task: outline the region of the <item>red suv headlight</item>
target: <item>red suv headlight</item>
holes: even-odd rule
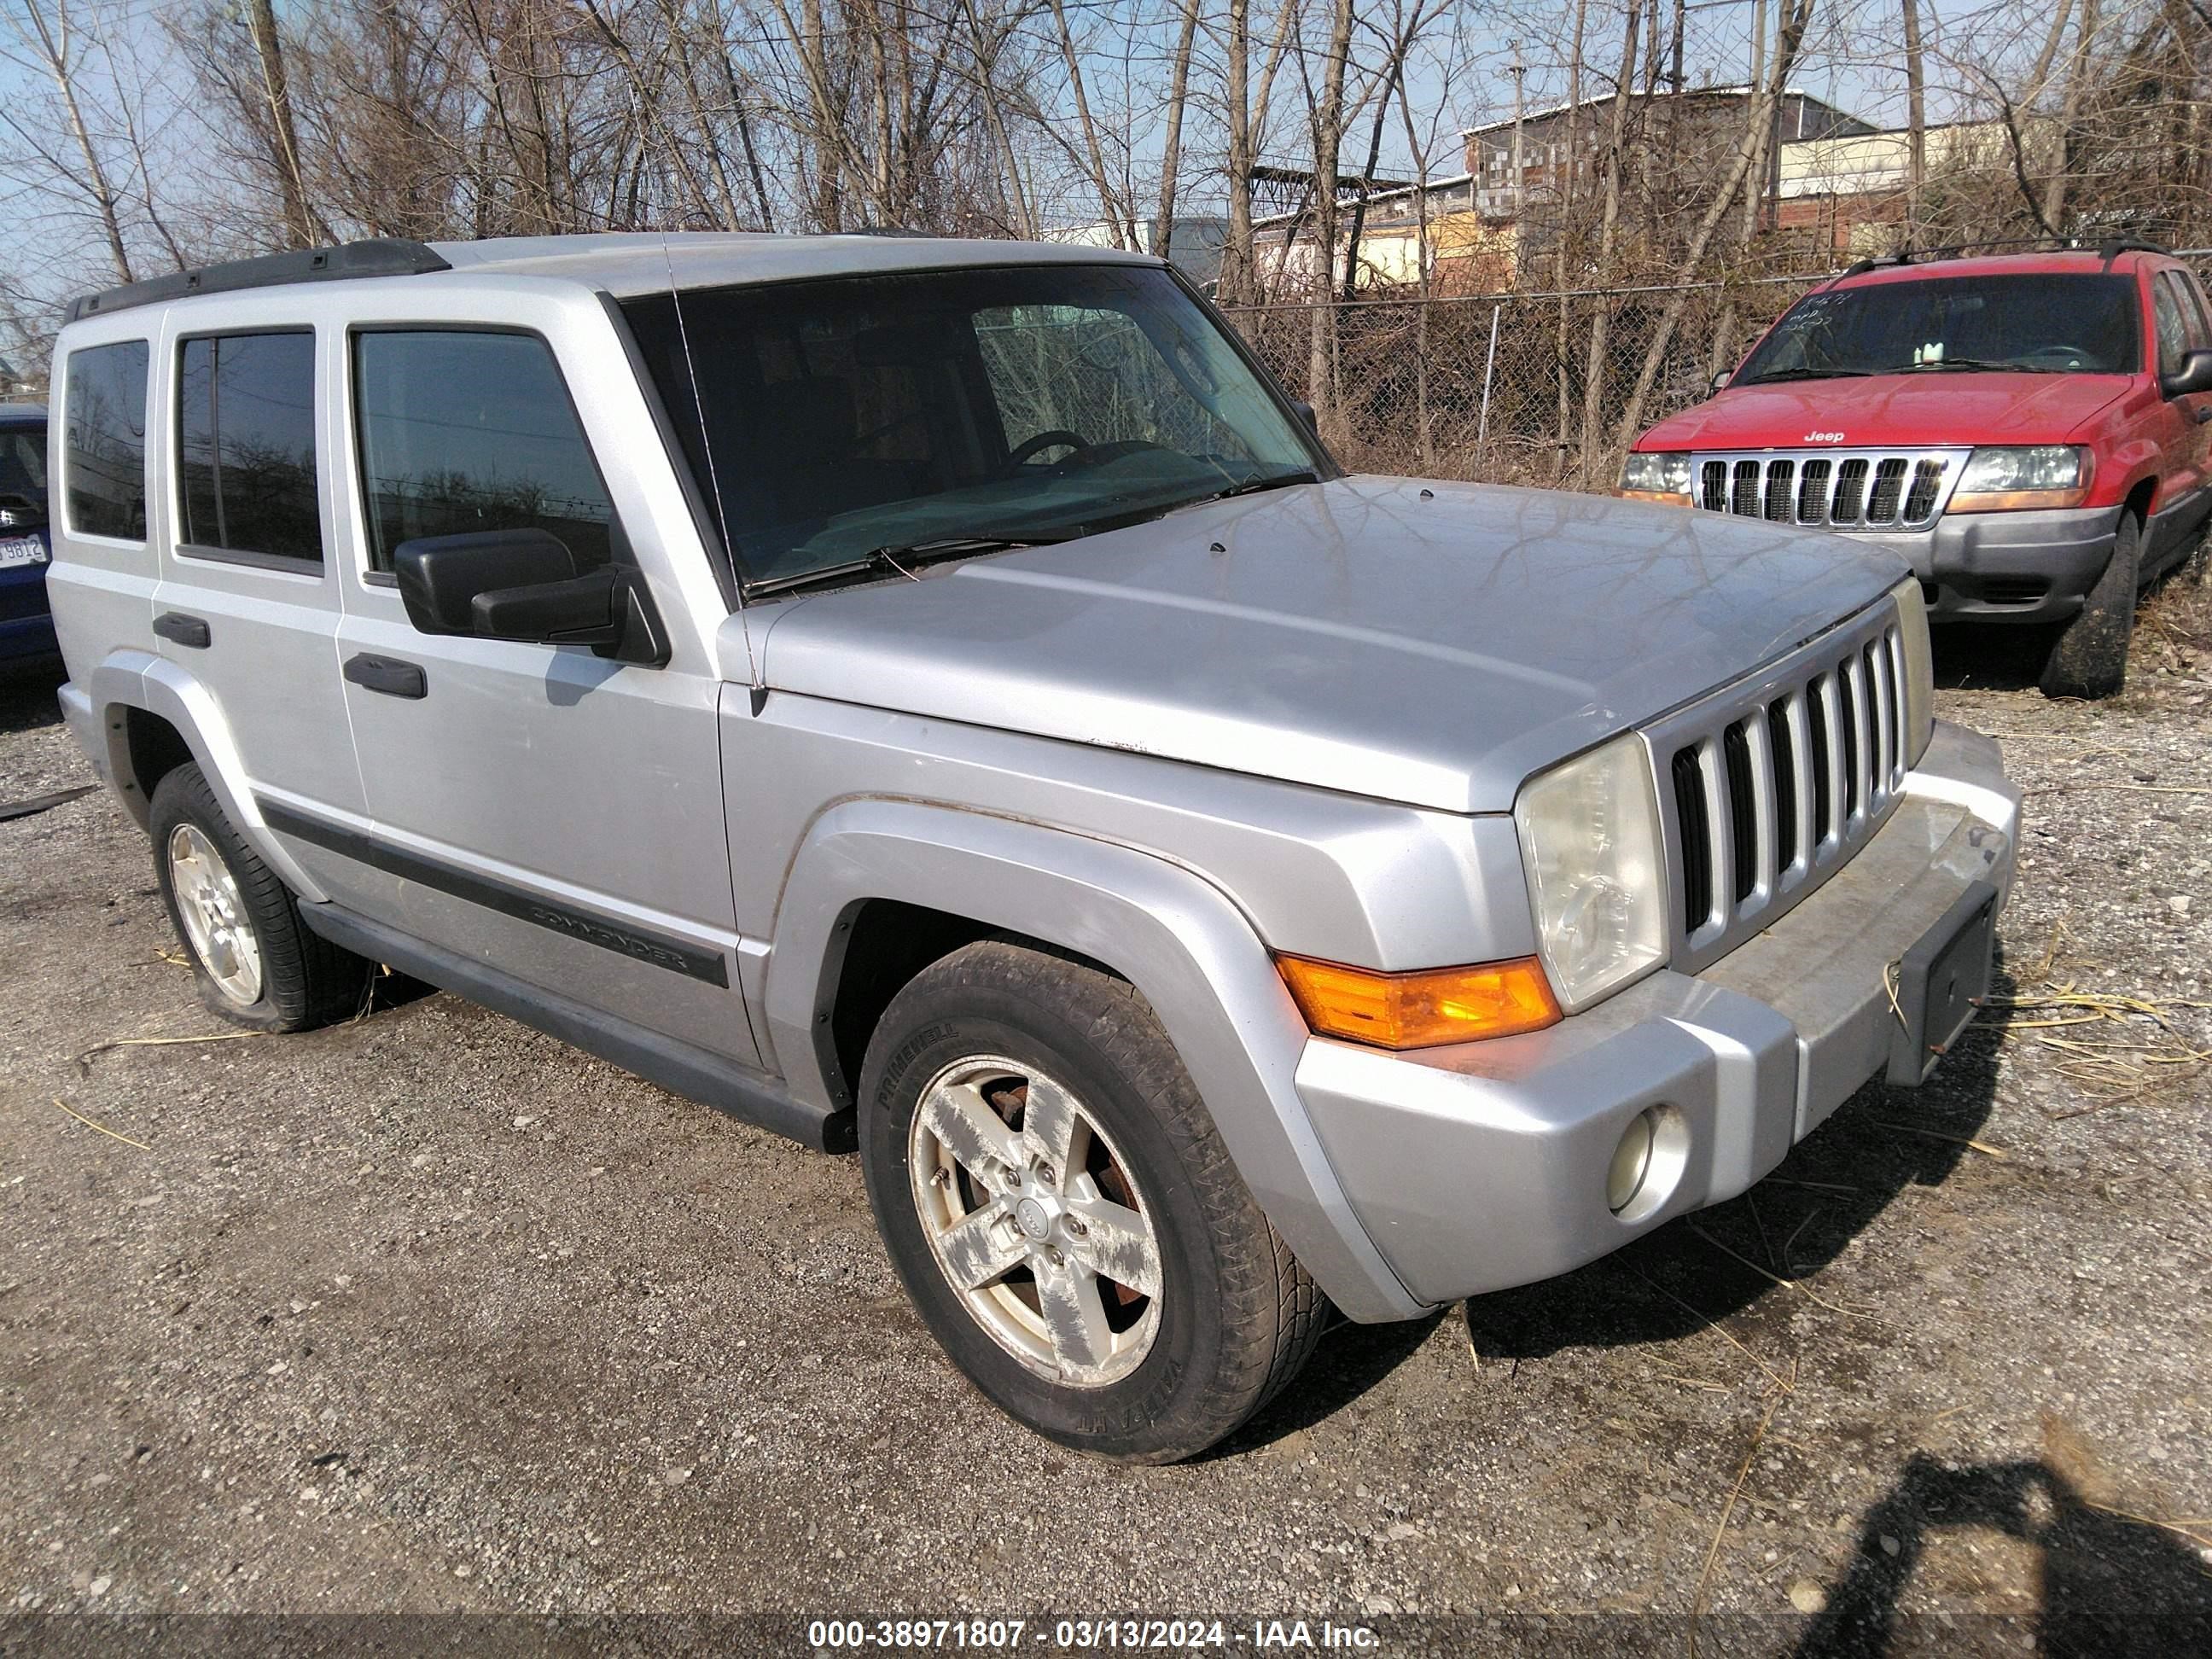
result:
[[[2081,506],[2088,495],[2093,467],[2090,451],[2073,445],[1977,447],[1966,463],[1948,506],[1951,512],[1961,512],[2062,508]]]

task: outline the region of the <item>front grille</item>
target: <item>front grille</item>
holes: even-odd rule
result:
[[[1810,455],[1770,452],[1733,456],[1698,455],[1696,500],[1706,510],[1782,523],[1847,530],[1905,531],[1924,528],[1940,516],[1968,452],[1965,450],[1896,452],[1823,452]]]
[[[1850,858],[1888,815],[1905,775],[1905,665],[1893,607],[1885,603],[1869,615],[1808,646],[1737,693],[1723,693],[1671,718],[1650,733],[1674,837],[1678,958],[1717,954],[1807,891]]]

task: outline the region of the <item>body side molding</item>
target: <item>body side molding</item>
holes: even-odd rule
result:
[[[686,941],[610,920],[506,882],[499,881],[413,852],[355,828],[304,813],[265,797],[257,803],[269,826],[377,869],[638,961],[725,988],[730,984],[727,960],[721,953],[702,949]]]

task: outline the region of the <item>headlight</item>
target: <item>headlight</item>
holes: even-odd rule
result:
[[[1891,591],[1898,607],[1905,702],[1905,763],[1916,766],[1932,737],[1932,657],[1924,597],[1917,578],[1908,578]]]
[[[1952,510],[1969,511],[2075,506],[2086,496],[2089,478],[2087,452],[2074,446],[2046,445],[2027,447],[1984,447],[1975,448],[1966,465],[1949,505]]]
[[[1631,453],[1626,458],[1619,487],[1621,495],[1641,498],[1684,501],[1689,496],[1692,467],[1690,455],[1684,453]]]
[[[1646,752],[1640,739],[1630,733],[1543,774],[1522,787],[1514,812],[1544,963],[1559,1003],[1568,1012],[1576,1012],[1660,963],[1666,953],[1665,882],[1656,803]]]

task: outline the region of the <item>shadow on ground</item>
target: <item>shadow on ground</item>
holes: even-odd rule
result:
[[[2212,1577],[2180,1538],[2163,1528],[2093,1502],[2047,1458],[1952,1468],[1916,1453],[1891,1492],[1864,1514],[1856,1556],[1795,1649],[1796,1659],[1867,1659],[1900,1649],[1925,1651],[1924,1632],[1911,1631],[1899,1605],[1934,1534],[1955,1527],[1993,1531],[2030,1546],[2039,1553],[2039,1605],[2026,1622],[2034,1626],[2033,1652],[2059,1659],[2091,1656],[2144,1659],[2212,1652]]]
[[[32,669],[12,667],[0,672],[0,734],[9,734],[59,724],[61,717],[57,695],[64,677],[58,666]]]
[[[1784,1291],[1777,1279],[1814,1279],[1905,1190],[1945,1182],[1988,1119],[1994,1103],[2003,1015],[1989,1012],[1964,1035],[1925,1086],[1908,1091],[1875,1082],[1862,1089],[1764,1180],[1738,1198],[1681,1218],[1586,1267],[1553,1279],[1473,1299],[1463,1304],[1470,1342],[1484,1363],[1536,1358],[1577,1347],[1606,1348],[1676,1340]],[[1329,1332],[1298,1382],[1216,1453],[1229,1457],[1254,1450],[1332,1415],[1381,1383],[1428,1340],[1435,1318],[1395,1325],[1343,1327]],[[2000,949],[1992,969],[1992,995],[2008,997],[2015,990]]]
[[[1685,1217],[1588,1267],[1558,1279],[1474,1299],[1465,1304],[1471,1340],[1484,1360],[1535,1358],[1572,1347],[1610,1347],[1678,1340],[1782,1291],[1775,1279],[1813,1280],[1908,1187],[1939,1185],[1949,1176],[1990,1115],[1994,1104],[2002,1015],[1990,1013],[1964,1035],[1925,1085],[1914,1091],[1870,1082],[1801,1143],[1773,1172],[1740,1197]],[[2000,951],[1992,969],[1992,994],[2003,998],[2014,991]]]
[[[2038,684],[2043,664],[2055,635],[2051,627],[1947,624],[1931,630],[1934,678],[1937,686],[1951,690],[2033,690]]]

